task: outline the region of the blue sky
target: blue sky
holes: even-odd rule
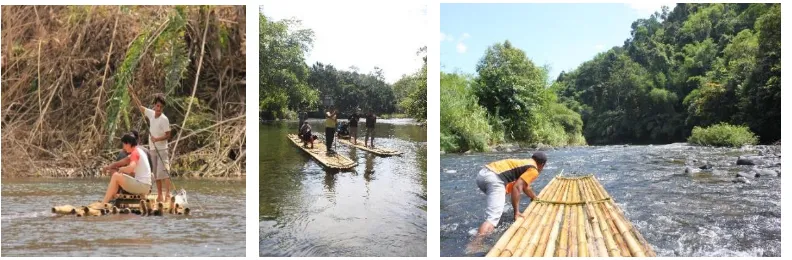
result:
[[[554,81],[560,72],[573,70],[583,62],[591,59],[598,53],[623,44],[630,36],[630,24],[640,18],[648,18],[652,12],[661,10],[662,3],[642,4],[599,4],[589,3],[567,4],[550,4],[534,3],[532,4],[441,4],[440,13],[440,53],[441,71],[449,72],[475,73],[476,63],[480,60],[488,46],[508,40],[515,46],[525,51],[528,57],[539,66],[547,64],[551,67],[549,79]]]

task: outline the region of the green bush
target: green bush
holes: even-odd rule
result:
[[[502,134],[497,134],[489,123],[490,120],[485,109],[479,106],[475,96],[471,93],[470,86],[471,80],[467,76],[456,74],[441,73],[440,124],[441,122],[441,150],[448,152],[461,152],[469,150],[480,151],[486,151],[489,145],[499,142],[503,139]]]
[[[743,145],[753,145],[758,143],[758,138],[751,132],[747,126],[736,126],[725,123],[721,123],[704,128],[697,126],[693,128],[692,133],[688,140],[689,143],[694,144],[710,146],[723,146],[740,147]]]

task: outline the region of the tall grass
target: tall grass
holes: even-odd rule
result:
[[[701,127],[697,126],[693,128],[691,136],[688,138],[688,142],[692,144],[711,146],[721,146],[740,147],[744,145],[753,145],[758,143],[758,137],[752,133],[747,126],[737,126],[728,124],[723,122],[718,124],[707,127]]]
[[[440,115],[441,131],[441,150],[449,152],[460,152],[469,150],[480,151],[486,151],[489,145],[503,141],[503,136],[502,132],[496,132],[489,123],[489,119],[485,109],[478,105],[475,95],[472,94],[470,87],[471,81],[469,77],[462,75],[441,73]]]

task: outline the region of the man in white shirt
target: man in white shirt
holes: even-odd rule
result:
[[[108,203],[118,191],[120,187],[131,194],[144,195],[149,192],[151,185],[151,168],[147,157],[142,149],[137,146],[137,140],[130,134],[125,134],[121,139],[123,148],[129,155],[129,164],[118,169],[112,176],[102,203]]]
[[[158,191],[157,201],[170,201],[170,188],[171,184],[168,169],[169,162],[168,141],[171,136],[170,126],[168,118],[162,112],[166,104],[165,97],[161,94],[155,94],[154,99],[154,104],[153,109],[146,108],[136,99],[137,104],[149,121],[149,148],[152,159],[152,169]],[[165,196],[163,199],[163,193]]]

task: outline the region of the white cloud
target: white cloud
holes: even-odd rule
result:
[[[602,44],[598,44],[593,47],[597,50],[603,50],[605,46]]]
[[[470,34],[466,33],[463,33],[463,34],[459,40],[462,41],[468,38],[470,38]]]
[[[445,41],[447,36],[442,32],[440,32],[440,40],[441,42]]]
[[[465,53],[467,51],[467,47],[464,43],[460,42],[459,42],[456,47],[458,53]]]
[[[639,14],[644,15],[650,15],[656,12],[660,12],[663,5],[668,6],[672,10],[676,3],[672,1],[662,0],[660,1],[636,1],[628,4],[632,9],[636,10]]]
[[[450,35],[446,35],[446,40],[450,42],[453,42],[455,39],[452,35],[448,34]]]
[[[415,55],[419,48],[427,46],[428,30],[427,5],[423,2],[378,2],[332,1],[266,0],[260,7],[260,12],[267,16],[276,20],[294,18],[302,21],[302,27],[313,30],[315,34],[312,51],[305,56],[309,66],[316,62],[330,64],[339,69],[346,69],[354,65],[364,73],[372,71],[375,66],[384,70],[387,83],[394,83],[404,74],[409,74],[419,70],[422,65],[422,57]]]

